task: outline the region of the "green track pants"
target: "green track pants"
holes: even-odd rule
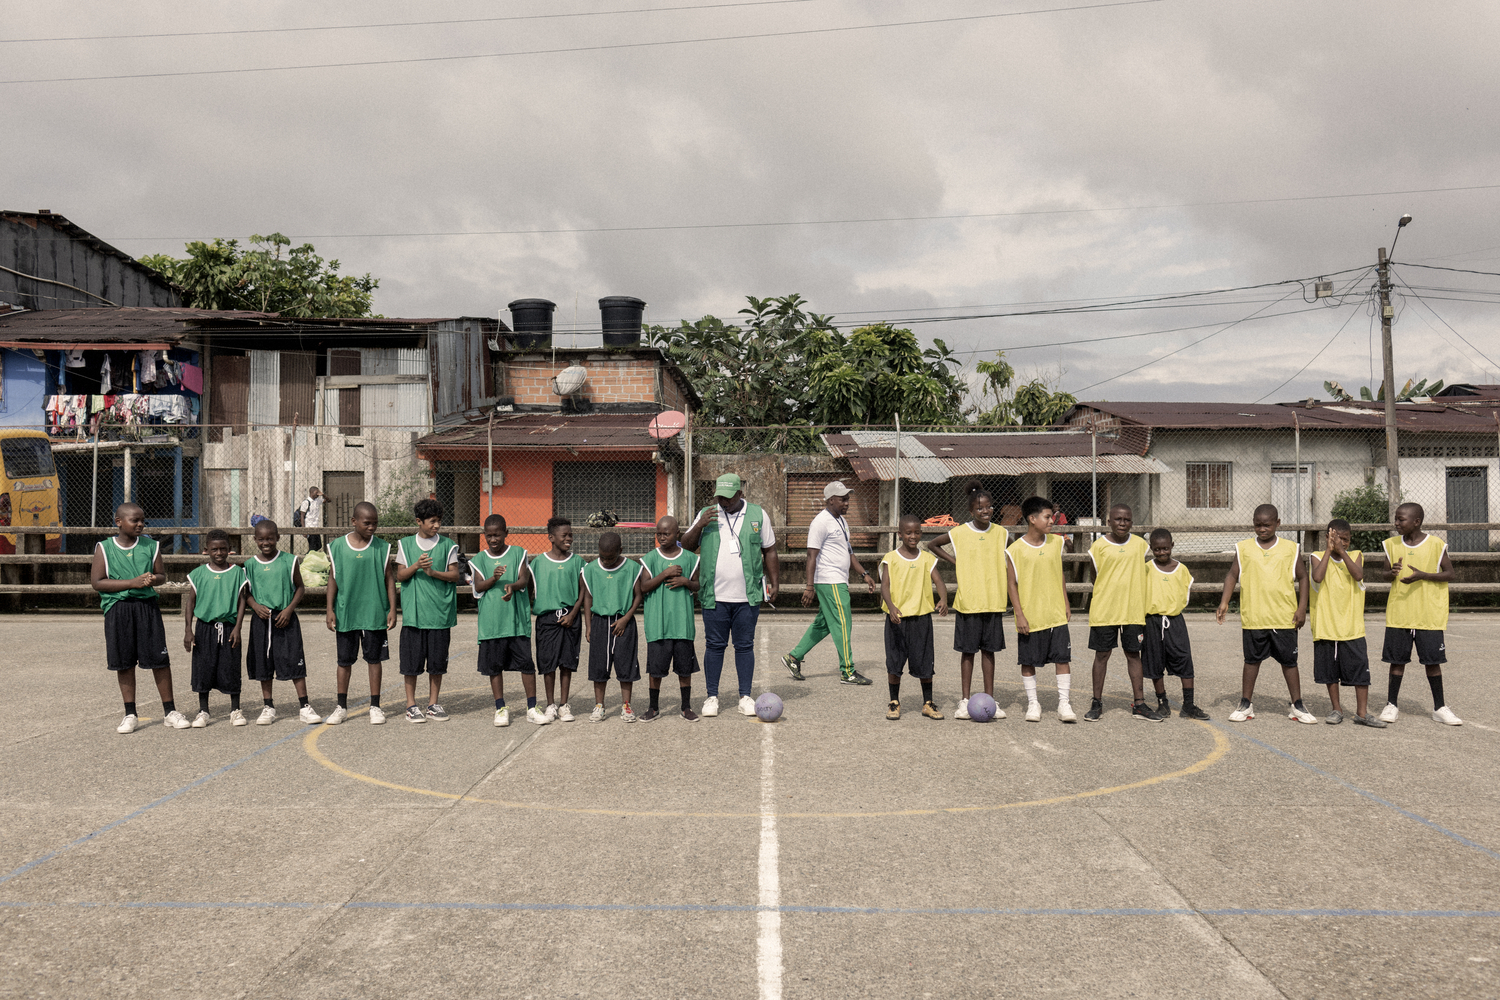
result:
[[[853,668],[851,607],[848,584],[816,584],[815,590],[819,611],[795,649],[790,654],[800,662],[825,637],[832,636],[838,653],[841,668],[847,670]]]

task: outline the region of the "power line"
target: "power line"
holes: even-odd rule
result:
[[[1407,291],[1427,308],[1430,313],[1482,358],[1495,368],[1500,368],[1496,362],[1478,348],[1438,314],[1425,299],[1402,280],[1398,278],[1401,284]]]
[[[104,35],[0,39],[0,44],[49,43],[247,35],[378,29],[401,27],[436,26],[607,16],[665,12],[675,12],[807,3],[821,0],[741,0],[733,2],[595,11],[586,11],[453,19],[366,23],[360,24],[304,26]]]
[[[1418,264],[1403,261],[1400,266],[1405,267],[1415,267],[1434,270],[1440,270],[1461,273],[1500,277],[1500,272],[1492,272],[1441,266]]]
[[[1312,358],[1295,373],[1280,384],[1254,401],[1254,403],[1258,403],[1278,392],[1288,384],[1299,376],[1328,349],[1359,312],[1351,311],[1350,315],[1339,327],[1335,333]]]
[[[452,55],[273,66],[67,77],[0,80],[0,85],[103,81],[228,75],[321,69],[332,69],[498,59],[522,56],[550,55],[689,45],[705,43],[819,35],[848,32],[978,21],[1041,14],[1072,12],[1163,3],[1171,0],[1113,0],[1108,2],[995,13],[892,22],[678,39],[667,39],[463,55]]]

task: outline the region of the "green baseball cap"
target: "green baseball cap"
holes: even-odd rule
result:
[[[716,482],[715,497],[731,498],[742,489],[742,483],[740,477],[736,474],[731,473],[720,476]]]

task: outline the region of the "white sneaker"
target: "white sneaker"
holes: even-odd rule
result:
[[[310,704],[301,708],[298,715],[299,720],[305,724],[316,724],[321,723],[323,719]]]
[[[1061,722],[1068,723],[1072,723],[1077,721],[1077,717],[1069,701],[1063,700],[1059,702],[1058,711],[1058,715]],[[996,718],[1001,718],[1004,716],[997,707],[996,714]]]
[[[743,696],[739,699],[738,708],[740,714],[750,717],[756,716],[756,702],[748,696]]]
[[[134,714],[126,714],[117,728],[117,733],[122,734],[128,734],[136,731],[138,724],[138,717]]]
[[[1464,722],[1446,705],[1434,711],[1432,715],[1433,720],[1449,726],[1461,726]]]
[[[347,717],[347,709],[343,706],[336,706],[332,712],[324,720],[327,725],[337,725],[342,723]]]
[[[719,700],[717,696],[709,696],[703,703],[701,710],[700,715],[704,717],[717,717],[720,709]]]
[[[206,728],[210,725],[211,717],[207,711],[200,710],[190,723],[192,728]]]
[[[600,723],[606,720],[607,716],[606,710],[604,704],[596,704],[589,717],[589,721],[595,723]]]
[[[1238,708],[1228,715],[1229,722],[1242,722],[1252,720],[1255,716],[1253,704],[1249,704],[1242,708]]]
[[[527,720],[537,725],[547,725],[552,721],[551,717],[542,709],[537,707],[532,707],[528,709],[526,714]]]
[[[369,720],[372,725],[381,725],[386,723],[386,716],[383,710],[380,706],[371,706],[369,712]]]
[[[164,723],[167,727],[177,729],[184,729],[188,728],[193,724],[179,711],[175,709],[166,715]]]
[[[1042,714],[1042,709],[1040,703],[1036,701],[1031,701],[1028,706],[1025,716],[1025,722],[1040,722]]]
[[[557,721],[559,716],[557,704],[549,703],[546,707],[545,712],[548,722]]]
[[[258,717],[255,724],[263,726],[272,724],[277,719],[277,712],[275,708],[270,706],[265,706]]]
[[[229,719],[232,725],[238,727],[246,726],[248,722],[243,713],[240,709],[232,709],[229,715]]]
[[[574,721],[574,717],[569,705],[566,702],[558,706],[556,718],[560,722],[569,722]]]
[[[1007,718],[1006,713],[996,704],[995,713],[991,720],[998,720]]]
[[[1388,703],[1379,716],[1380,720],[1388,724],[1393,723],[1399,718],[1399,710],[1394,703]]]
[[[510,724],[508,706],[496,709],[493,723],[495,727],[508,727]]]
[[[954,714],[954,718],[960,720],[969,720],[970,716],[967,709],[969,698],[963,698],[959,703],[957,708]]]
[[[1299,709],[1294,705],[1289,708],[1289,718],[1301,723],[1308,724],[1317,724],[1318,720],[1313,714],[1303,709]]]

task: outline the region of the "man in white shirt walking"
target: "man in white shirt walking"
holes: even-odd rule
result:
[[[802,660],[823,638],[832,636],[838,653],[842,683],[867,686],[872,682],[855,670],[852,651],[852,620],[848,581],[851,569],[860,574],[873,594],[877,591],[876,582],[853,555],[847,522],[844,517],[849,505],[848,496],[852,491],[838,480],[824,486],[825,509],[814,518],[809,528],[807,544],[807,581],[801,598],[804,608],[817,601],[819,612],[794,650],[781,658],[794,679],[803,680]]]
[[[321,527],[321,514],[325,500],[323,493],[317,486],[311,486],[308,490],[308,495],[300,505],[298,509],[302,516],[301,526],[310,528]],[[308,551],[313,551],[321,549],[323,545],[322,535],[308,535]]]

